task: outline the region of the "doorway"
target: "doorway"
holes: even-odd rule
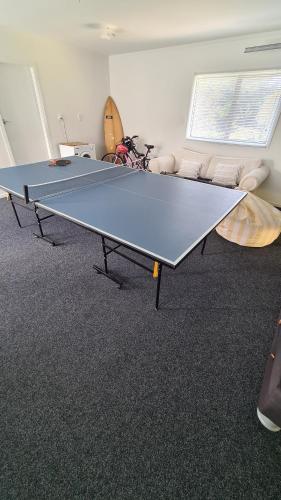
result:
[[[38,81],[34,69],[29,66],[13,64],[0,63],[0,167],[30,163],[45,160],[50,158],[50,148],[45,117],[42,113],[43,106]]]

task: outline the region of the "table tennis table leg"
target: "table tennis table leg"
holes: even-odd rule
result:
[[[158,267],[158,272],[157,285],[156,296],[155,309],[158,310],[159,306],[160,287],[161,283],[162,264],[162,263],[159,262]]]
[[[102,245],[104,260],[104,265],[105,273],[108,273],[107,256],[105,242],[105,240],[103,236],[101,237],[102,241]]]
[[[34,208],[34,211],[39,229],[40,233],[39,235],[35,233],[33,233],[35,237],[43,240],[44,241],[45,241],[53,246],[57,246],[57,243],[49,238],[44,234],[41,222],[44,220],[54,216],[54,214],[50,214],[41,218],[40,217],[38,213],[38,209],[36,205]]]
[[[42,238],[44,238],[44,235],[41,223],[41,221],[36,208],[35,209],[35,214],[37,221],[41,237]]]
[[[101,236],[102,242],[102,247],[104,259],[104,270],[102,269],[98,266],[94,264],[93,267],[97,272],[99,274],[101,274],[105,276],[117,284],[120,289],[123,283],[110,273],[108,271],[107,257],[107,253],[106,248],[108,248],[106,245],[104,236]],[[113,252],[116,249],[112,249]]]
[[[201,250],[201,255],[205,254],[204,253],[205,248],[207,239],[207,235],[203,240],[203,244]]]
[[[8,198],[11,203],[16,219],[18,224],[21,229],[22,227],[17,211],[14,203],[12,197],[12,196],[9,192]]]

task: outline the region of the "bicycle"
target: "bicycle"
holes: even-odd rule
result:
[[[134,140],[139,136],[135,135],[131,137],[127,136],[122,139],[121,143],[117,145],[115,153],[108,153],[103,156],[101,160],[117,165],[124,165],[140,169],[147,170],[149,165],[150,158],[148,156],[150,152],[154,147],[153,145],[145,144],[146,149],[146,153],[141,153],[137,151],[136,146]]]

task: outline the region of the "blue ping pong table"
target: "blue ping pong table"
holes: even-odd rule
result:
[[[94,265],[95,269],[121,286],[121,282],[108,271],[108,255],[113,252],[140,266],[151,273],[153,270],[147,265],[120,251],[124,247],[144,256],[158,266],[155,306],[158,310],[162,269],[163,265],[175,269],[203,241],[201,253],[203,254],[207,236],[239,203],[246,196],[245,192],[225,188],[167,176],[157,175],[144,171],[79,157],[70,157],[71,164],[64,167],[49,166],[47,162],[0,169],[0,188],[7,191],[19,225],[21,225],[16,203],[33,210],[40,230],[36,236],[56,245],[44,232],[42,222],[50,216],[57,215],[95,232],[101,236],[104,264],[104,268]],[[40,209],[46,210],[48,214],[42,217],[38,214]],[[25,200],[20,203],[14,199]]]

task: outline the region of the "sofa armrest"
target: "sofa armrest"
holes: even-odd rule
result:
[[[175,165],[175,159],[173,155],[164,155],[166,156],[161,156],[156,158],[152,158],[149,163],[149,170],[154,173],[159,173],[159,175],[161,171],[165,171],[171,173],[175,172],[174,171]]]
[[[248,191],[252,191],[258,188],[267,177],[268,177],[269,173],[269,167],[265,165],[262,165],[261,167],[254,169],[249,173],[244,176],[240,181],[239,186],[240,189]]]

